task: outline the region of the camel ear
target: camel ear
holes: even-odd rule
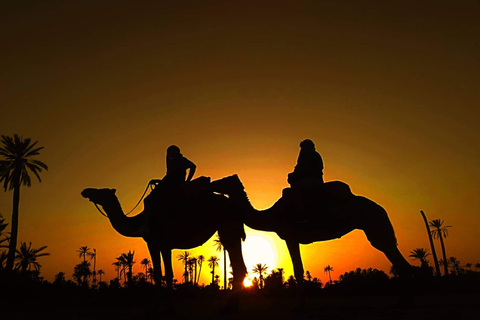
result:
[[[116,193],[116,189],[112,189],[114,195]]]

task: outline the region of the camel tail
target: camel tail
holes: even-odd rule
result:
[[[385,209],[373,201],[362,197],[358,197],[363,204],[361,207],[363,208],[362,216],[362,220],[363,229],[372,246],[380,250],[387,245],[388,246],[397,246],[397,240],[393,226]]]

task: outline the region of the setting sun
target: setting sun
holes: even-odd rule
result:
[[[269,268],[269,270],[276,268],[277,261],[277,257],[275,245],[272,240],[270,240],[268,236],[252,235],[246,237],[246,241],[242,245],[244,256],[245,263],[247,267],[247,271],[251,274],[251,271],[255,265],[259,263],[264,264]],[[247,280],[244,283],[246,287],[248,282]],[[251,286],[251,279],[250,284]]]

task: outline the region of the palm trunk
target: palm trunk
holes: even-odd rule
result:
[[[439,230],[439,236],[441,244],[443,256],[444,264],[444,270],[445,276],[448,276],[448,266],[446,257],[446,253],[443,238],[442,234]]]
[[[12,271],[13,269],[15,257],[17,243],[18,235],[19,209],[20,191],[20,183],[18,178],[14,185],[13,202],[12,218],[11,231],[11,236],[9,242],[9,250],[7,256],[6,271]]]
[[[187,263],[187,259],[185,259],[185,265],[184,278],[184,282],[187,283],[188,283],[188,278]]]
[[[195,268],[194,270],[195,272],[194,285],[197,285],[197,262],[195,259]]]
[[[227,288],[227,269],[226,256],[226,252],[225,248],[223,248],[224,254],[224,290],[228,289]]]
[[[214,278],[215,272],[214,273],[215,269],[215,266],[213,266],[212,269],[212,281],[211,283],[213,286],[214,282]]]
[[[328,270],[329,279],[330,281],[330,285],[332,285],[332,281],[331,277],[330,270]]]
[[[424,212],[422,211],[419,212],[421,213],[425,223],[428,235],[433,257],[437,276],[441,276],[439,263],[438,260],[435,249],[433,239],[428,222],[428,221]]]
[[[199,269],[197,281],[197,286],[200,279],[202,267],[202,263],[199,264]]]

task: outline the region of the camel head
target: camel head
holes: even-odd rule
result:
[[[82,191],[81,194],[83,197],[88,199],[92,202],[103,206],[108,203],[112,202],[113,199],[116,199],[115,193],[117,189],[103,189],[87,188]]]

